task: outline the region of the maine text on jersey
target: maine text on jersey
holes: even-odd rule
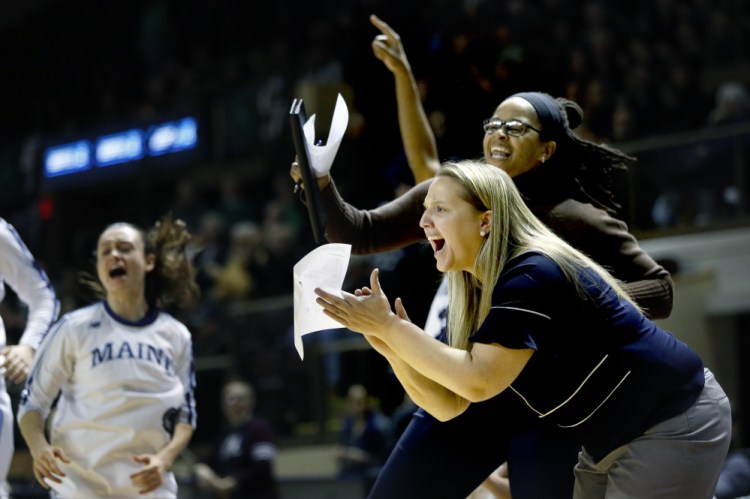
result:
[[[92,357],[92,369],[103,363],[117,360],[130,359],[135,359],[155,363],[163,367],[166,373],[171,376],[175,374],[172,370],[173,362],[172,358],[164,352],[164,350],[149,344],[139,342],[132,344],[126,341],[122,341],[117,347],[114,342],[107,342],[103,346],[95,348],[91,351]]]

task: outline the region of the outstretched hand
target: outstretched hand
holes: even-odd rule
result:
[[[338,322],[343,326],[353,331],[380,338],[388,330],[392,320],[400,318],[408,320],[400,299],[396,301],[401,311],[398,316],[391,310],[388,299],[381,289],[379,281],[379,269],[373,269],[370,278],[370,288],[364,287],[357,290],[352,294],[342,291],[342,298],[318,288],[314,290],[317,296],[316,302],[323,307],[325,314]],[[405,317],[400,317],[402,312]]]
[[[399,35],[386,23],[381,20],[375,15],[371,15],[370,20],[373,25],[382,32],[375,37],[371,45],[375,57],[382,61],[389,70],[395,73],[410,67]]]

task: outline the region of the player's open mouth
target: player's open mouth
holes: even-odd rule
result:
[[[124,268],[119,267],[117,268],[110,269],[109,276],[113,278],[124,276],[126,272]]]

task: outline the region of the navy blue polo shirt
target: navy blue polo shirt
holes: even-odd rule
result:
[[[629,303],[619,298],[612,288],[590,269],[582,269],[578,275],[579,286],[569,280],[558,265],[548,257],[536,252],[528,252],[511,259],[506,265],[494,290],[491,311],[471,341],[488,344],[496,343],[513,349],[530,348],[535,350],[526,366],[508,389],[520,397],[535,417],[542,421],[578,432],[582,445],[597,459],[644,433],[650,427],[682,412],[692,405],[702,390],[704,381],[702,360],[689,347],[645,317]]]

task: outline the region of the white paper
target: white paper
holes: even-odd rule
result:
[[[315,134],[315,114],[309,117],[303,126],[303,130],[309,156],[310,165],[318,177],[326,175],[330,170],[333,161],[347,128],[349,115],[347,106],[344,99],[341,94],[338,94],[337,100],[334,111],[328,137],[324,145],[316,145]]]
[[[316,303],[317,296],[314,292],[314,288],[321,288],[330,293],[341,295],[341,290],[348,266],[351,252],[351,245],[333,243],[319,246],[301,259],[293,268],[294,284],[294,343],[301,359],[304,359],[302,336],[313,332],[330,329],[343,328],[341,324],[325,315],[321,306]]]

